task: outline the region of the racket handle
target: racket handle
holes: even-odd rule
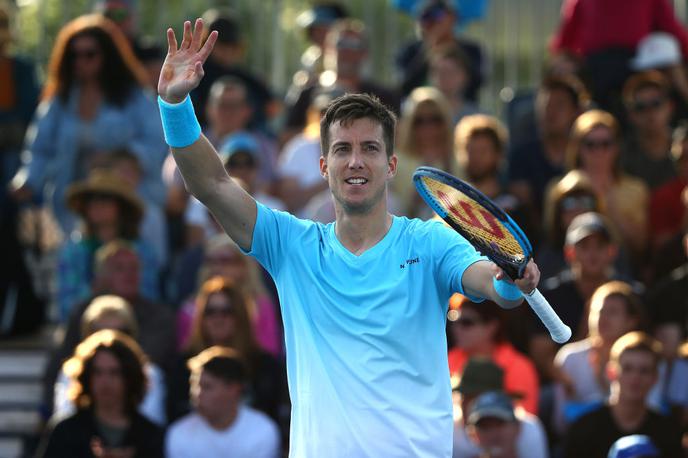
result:
[[[529,294],[524,294],[524,297],[534,311],[549,331],[551,338],[556,342],[562,344],[568,341],[571,337],[572,333],[570,328],[564,324],[543,295],[536,288]]]

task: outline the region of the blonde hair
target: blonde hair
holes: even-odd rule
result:
[[[587,195],[594,199],[594,208],[588,210],[600,213],[600,204],[589,177],[585,172],[576,169],[570,171],[565,175],[559,179],[547,189],[544,206],[544,214],[543,218],[545,230],[550,241],[554,246],[563,246],[566,228],[560,226],[561,210],[560,205],[563,199],[569,196],[576,195]]]
[[[505,151],[508,143],[508,133],[506,128],[500,120],[493,116],[482,114],[476,114],[463,117],[454,130],[454,153],[459,164],[464,167],[467,161],[467,153],[466,148],[468,143],[473,137],[483,135],[488,137],[492,141],[497,152],[503,157]]]
[[[585,112],[578,116],[573,125],[566,151],[566,164],[568,170],[578,169],[581,165],[580,160],[580,150],[582,139],[597,127],[603,127],[610,130],[617,145],[619,141],[620,130],[618,122],[611,113],[598,109],[594,109]],[[619,173],[620,169],[618,155],[615,167],[615,173]]]
[[[423,106],[429,106],[440,115],[443,120],[444,132],[444,143],[448,156],[453,150],[453,122],[451,116],[451,110],[443,94],[437,89],[433,87],[418,87],[411,92],[403,103],[402,108],[398,132],[399,136],[397,144],[400,150],[404,153],[412,157],[419,157],[413,129],[413,122],[419,110]]]
[[[115,317],[123,321],[125,324],[129,335],[136,339],[138,335],[138,325],[131,306],[124,298],[114,295],[102,295],[93,299],[84,312],[81,321],[81,334],[83,339],[95,332],[94,327],[97,321],[105,317]]]

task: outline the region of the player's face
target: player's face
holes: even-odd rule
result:
[[[382,125],[368,118],[362,118],[343,125],[339,121],[330,126],[330,141],[328,154],[320,160],[321,174],[327,179],[336,204],[349,214],[368,214],[376,207],[386,205],[386,191],[387,183],[396,173],[397,158],[393,155],[388,157],[384,140]]]

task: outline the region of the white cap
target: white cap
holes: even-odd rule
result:
[[[639,71],[659,68],[680,63],[682,58],[679,44],[676,38],[670,34],[663,32],[655,32],[648,35],[640,41],[637,47],[636,55],[631,61],[631,66],[633,70]]]

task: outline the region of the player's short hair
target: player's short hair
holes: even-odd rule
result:
[[[368,94],[346,94],[333,100],[330,104],[321,120],[320,128],[321,140],[321,152],[324,157],[328,155],[330,140],[330,127],[337,122],[343,125],[348,125],[359,119],[367,118],[380,124],[383,129],[383,138],[388,157],[394,153],[394,144],[396,120],[394,113],[381,102],[376,96]]]

